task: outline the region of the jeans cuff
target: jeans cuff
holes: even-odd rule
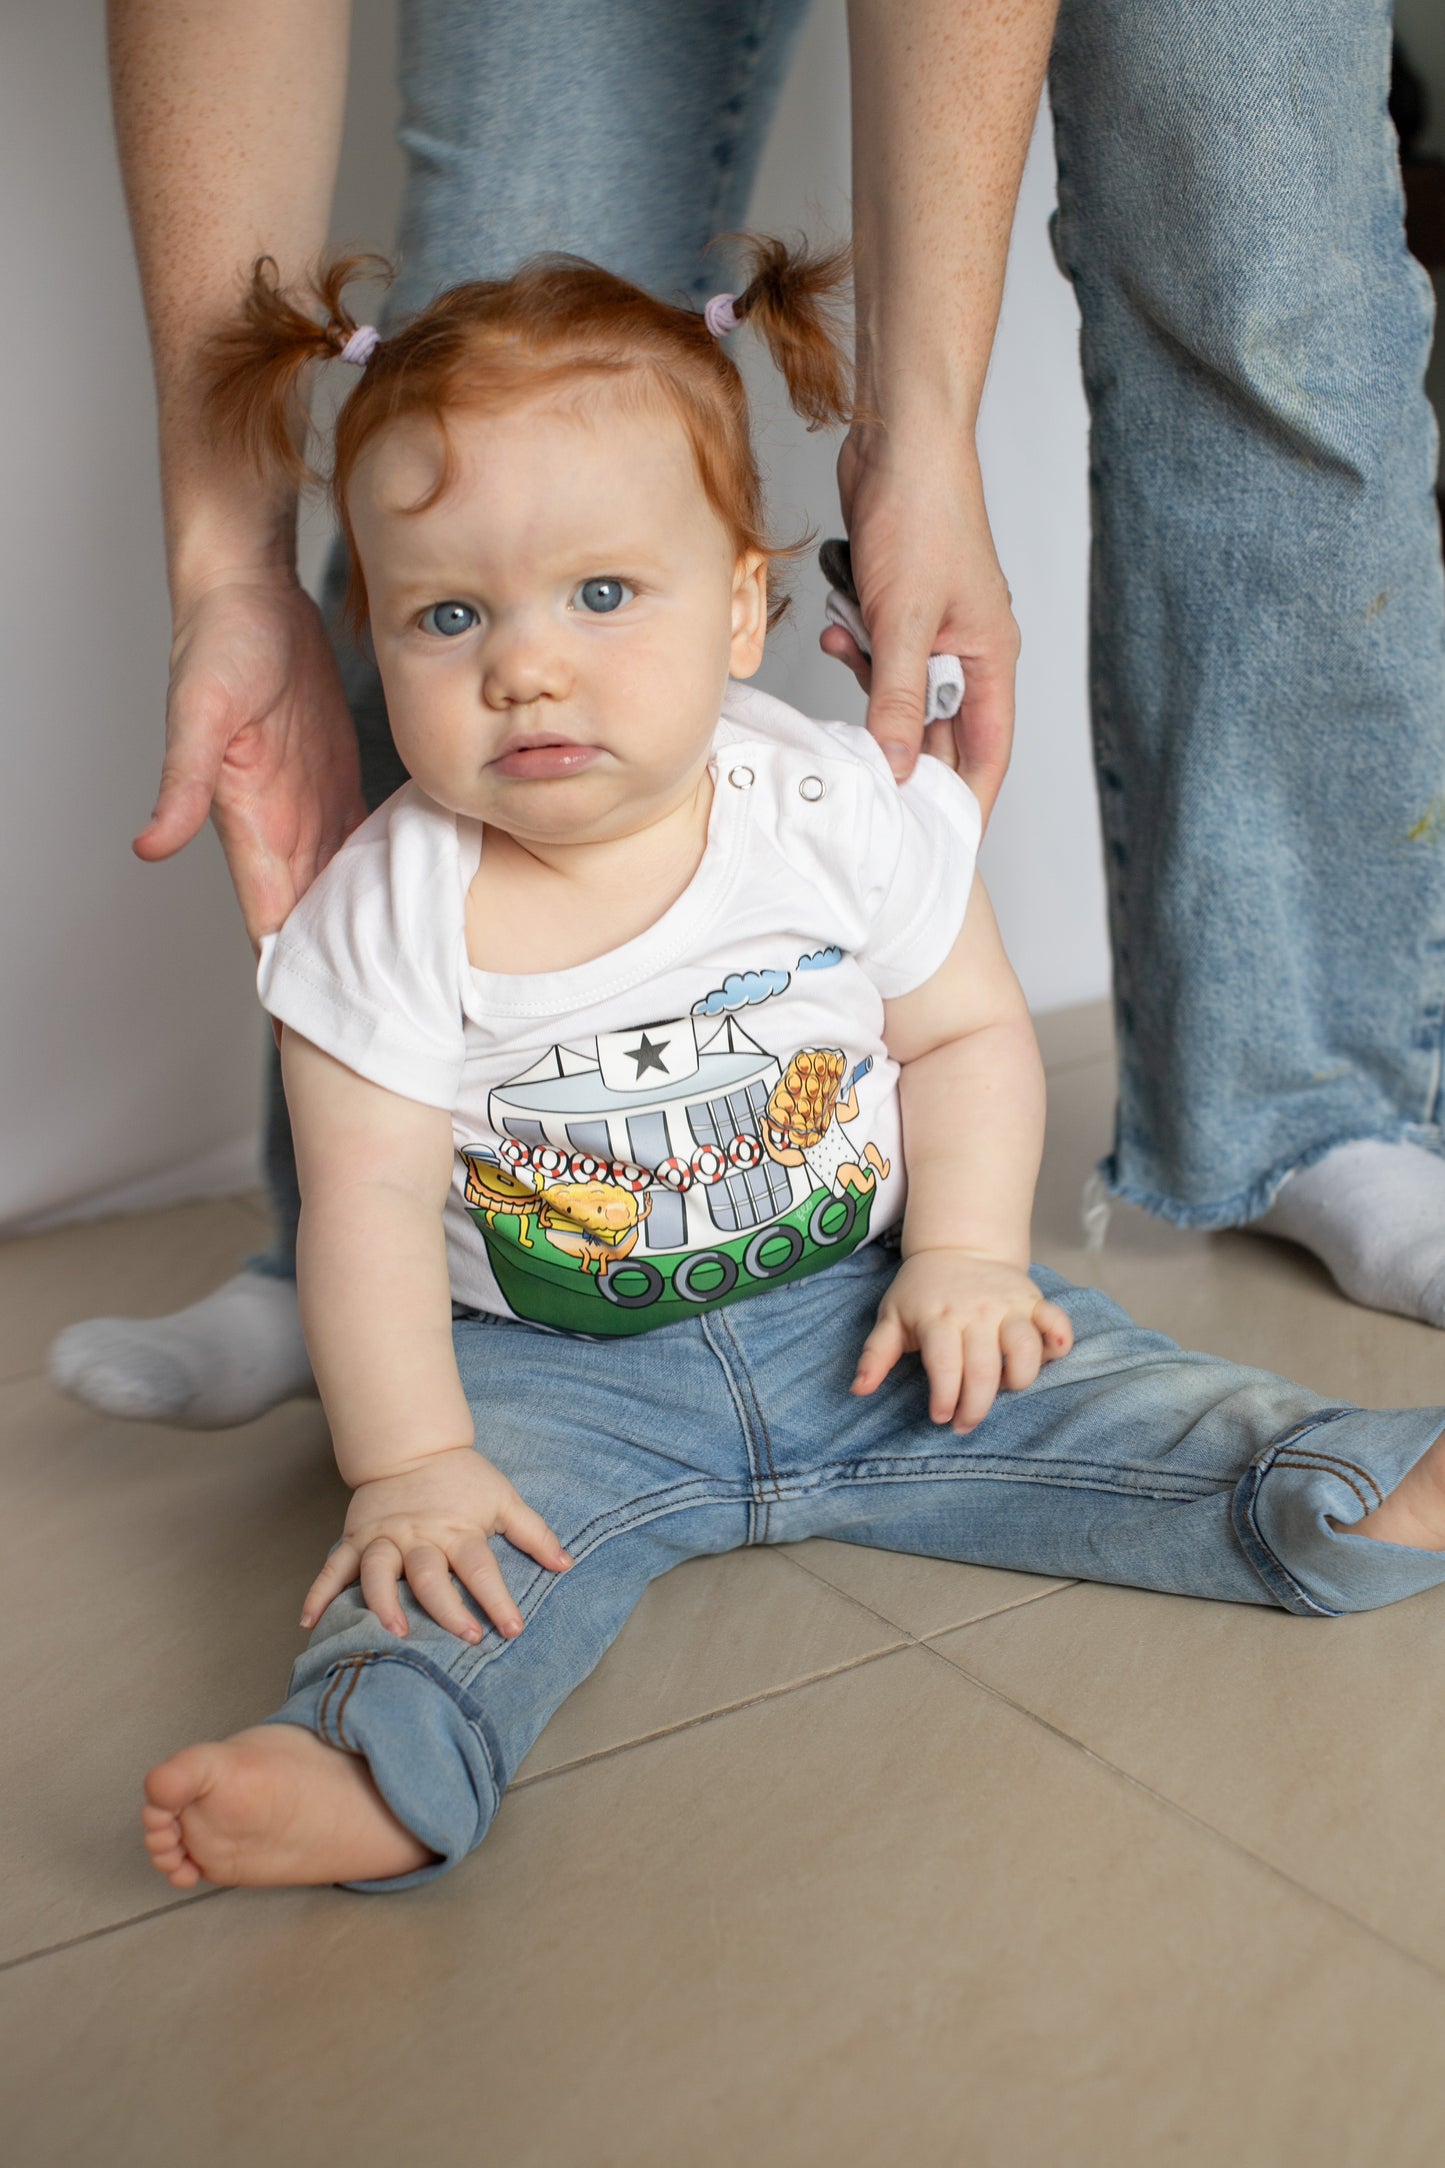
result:
[[[437,1861],[401,1876],[344,1885],[364,1892],[402,1890],[437,1878],[473,1850],[486,1832],[501,1800],[495,1755],[475,1717],[463,1707],[454,1684],[431,1663],[412,1654],[367,1654],[342,1658],[285,1703],[267,1722],[295,1724],[312,1732],[326,1744],[363,1757],[386,1804],[401,1823],[438,1856]]]
[[[1381,1504],[1445,1429],[1445,1408],[1370,1411],[1343,1407],[1322,1410],[1270,1443],[1243,1474],[1232,1499],[1232,1524],[1243,1551],[1276,1603],[1297,1615],[1334,1616],[1386,1606],[1445,1581],[1445,1555],[1351,1534],[1348,1527]]]

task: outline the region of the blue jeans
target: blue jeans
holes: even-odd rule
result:
[[[577,1563],[557,1577],[498,1537],[492,1545],[526,1625],[516,1640],[459,1641],[403,1594],[410,1636],[392,1637],[351,1589],[329,1606],[293,1673],[289,1698],[275,1717],[365,1758],[392,1811],[438,1855],[438,1865],[375,1887],[403,1887],[441,1872],[481,1842],[513,1773],[559,1703],[595,1666],[650,1582],[689,1557],[821,1537],[978,1564],[1272,1606],[1317,1618],[1391,1603],[1445,1580],[1445,1557],[1353,1536],[1347,1528],[1391,1490],[1445,1427],[1445,1408],[1372,1413],[1337,1405],[1275,1376],[1195,1353],[1132,1324],[1109,1298],[1038,1269],[1039,1286],[1071,1314],[1077,1343],[1024,1393],[1004,1394],[969,1438],[930,1422],[922,1367],[909,1357],[871,1398],[848,1393],[858,1353],[897,1258],[876,1244],[809,1278],[635,1338],[593,1342],[498,1318],[460,1321],[454,1340],[480,1447],[546,1519]]]
[[[1411,1138],[1438,1149],[1445,998],[1445,612],[1433,484],[1436,432],[1421,386],[1432,321],[1429,282],[1405,252],[1395,140],[1386,112],[1389,0],[1064,0],[1050,80],[1061,177],[1055,247],[1082,309],[1093,496],[1092,703],[1107,857],[1121,1072],[1117,1141],[1107,1169],[1118,1192],[1176,1221],[1219,1226],[1254,1218],[1289,1172],[1351,1137]],[[702,296],[724,280],[706,242],[740,223],[806,0],[554,0],[532,11],[496,0],[409,0],[402,17],[403,137],[409,160],[395,313],[413,310],[439,288],[557,247],[596,257],[658,291]],[[373,805],[402,782],[374,667],[336,633]],[[265,1269],[294,1272],[295,1172],[279,1079],[273,1084],[269,1156],[279,1235]],[[345,573],[334,563],[326,595],[334,625]]]

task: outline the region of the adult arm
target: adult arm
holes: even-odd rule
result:
[[[900,778],[911,771],[921,746],[926,659],[932,651],[962,656],[967,690],[948,748],[988,814],[1006,770],[1011,742],[1018,635],[984,504],[974,433],[998,315],[1015,202],[1047,64],[1056,0],[849,0],[852,98],[859,419],[841,447],[839,483],[860,601],[873,647],[871,675],[846,633],[833,629],[823,636],[826,650],[853,664],[870,694],[868,724]]]
[[[154,359],[167,562],[174,626],[163,767],[157,808],[134,847],[147,860],[165,859],[191,841],[210,813],[223,845],[251,937],[273,930],[362,813],[354,734],[324,629],[295,575],[295,498],[262,482],[233,450],[216,442],[203,410],[199,361],[204,342],[235,311],[244,277],[258,253],[271,254],[289,279],[318,255],[326,239],[345,103],[350,0],[108,0],[108,31],[116,132]]]

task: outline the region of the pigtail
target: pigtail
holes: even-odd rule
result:
[[[219,433],[244,452],[261,473],[298,487],[316,478],[305,457],[307,410],[303,394],[305,373],[312,363],[338,356],[358,327],[343,298],[345,286],[358,277],[391,279],[392,267],[376,255],[336,256],[319,268],[295,295],[282,288],[276,261],[268,256],[257,258],[238,318],[211,338],[205,353],[207,412]]]
[[[844,422],[851,417],[852,374],[844,343],[845,329],[838,301],[849,280],[852,262],[847,248],[811,254],[805,245],[793,250],[778,239],[749,235],[742,237],[751,276],[733,303],[734,317],[759,332],[786,383],[793,407],[814,428]]]

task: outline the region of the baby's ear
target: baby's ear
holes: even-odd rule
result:
[[[730,673],[734,678],[745,679],[755,674],[762,660],[767,626],[768,558],[761,551],[746,551],[739,557],[735,568],[732,604],[732,633]]]

